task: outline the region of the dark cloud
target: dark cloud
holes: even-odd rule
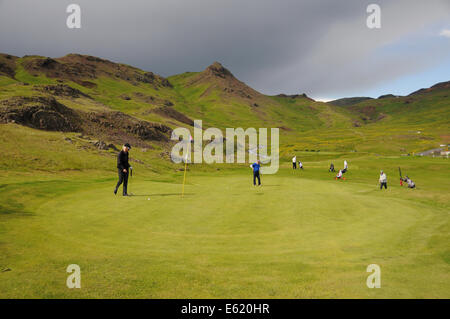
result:
[[[425,69],[445,59],[450,47],[445,37],[438,37],[440,41],[431,43],[433,50],[429,50],[428,35],[422,32],[450,18],[450,2],[446,0],[400,0],[360,1],[312,0],[308,1],[290,0],[229,0],[225,1],[205,0],[130,0],[126,1],[88,0],[55,1],[45,0],[2,0],[0,4],[0,51],[18,55],[35,54],[50,56],[60,56],[73,52],[95,55],[137,66],[166,76],[187,71],[199,71],[216,60],[221,62],[239,78],[264,93],[273,94],[281,92],[292,93],[304,92],[316,96],[368,89],[383,81],[390,80]],[[66,16],[65,9],[69,3],[78,3],[82,9],[82,29],[70,31],[65,24]],[[374,2],[382,7],[382,29],[370,30],[365,26],[367,5]],[[418,42],[413,51],[405,52],[400,48]]]

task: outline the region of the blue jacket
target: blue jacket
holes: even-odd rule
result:
[[[256,163],[254,163],[253,165],[252,163],[253,172],[259,172],[260,168],[260,164]]]

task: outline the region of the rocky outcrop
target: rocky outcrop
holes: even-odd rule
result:
[[[0,54],[0,75],[4,75],[13,78],[15,77],[15,73],[16,63],[17,57],[7,54]]]
[[[213,64],[206,68],[205,73],[210,75],[213,76],[223,78],[230,77],[234,77],[232,73],[218,62],[214,62]]]
[[[86,97],[91,98],[86,94],[77,89],[71,87],[71,86],[64,84],[57,84],[55,85],[42,85],[34,86],[34,90],[41,92],[50,94],[56,96],[66,97],[77,98],[81,97]]]
[[[409,94],[409,96],[414,95],[428,93],[433,92],[437,90],[446,89],[450,89],[450,81],[446,81],[448,82],[441,82],[434,85],[429,88],[423,88]]]
[[[384,94],[386,95],[382,95],[377,98],[380,99],[393,98],[397,98],[400,97],[392,94]]]
[[[264,96],[244,83],[240,81],[227,69],[218,62],[214,62],[214,63],[192,78],[186,86],[195,86],[199,84],[205,84],[209,87],[203,92],[202,97],[206,96],[215,90],[219,90],[228,97],[233,98],[245,99],[250,106],[254,103],[258,103],[257,100],[264,99]]]
[[[286,98],[296,99],[300,98],[304,98],[309,100],[314,101],[314,100],[306,95],[306,93],[301,93],[303,94],[286,95],[288,94],[278,94],[277,97]]]
[[[82,119],[77,113],[58,102],[52,97],[14,97],[0,102],[5,108],[0,109],[0,123],[7,123],[11,122],[16,123],[34,128],[52,131],[72,132],[81,130]]]
[[[134,92],[134,95],[138,100],[149,104],[161,106],[173,106],[173,104],[171,101],[154,96],[145,94],[140,92]]]
[[[194,121],[182,113],[169,106],[165,106],[167,107],[161,107],[148,111],[159,115],[160,115],[164,117],[174,119],[182,123],[184,123],[192,126],[194,125]]]
[[[84,131],[88,134],[96,136],[99,135],[108,135],[117,136],[130,134],[135,136],[142,140],[147,141],[155,140],[158,141],[168,141],[171,131],[170,127],[157,123],[153,123],[137,119],[121,112],[103,112],[105,113],[90,112],[85,115],[87,121],[84,127]]]
[[[70,54],[60,58],[27,57],[23,64],[25,69],[31,74],[36,75],[44,73],[48,77],[72,81],[86,87],[95,87],[96,85],[91,80],[101,77],[107,77],[119,79],[130,82],[134,85],[139,85],[139,83],[149,84],[156,88],[172,86],[168,80],[158,75],[151,72],[144,72],[136,68],[124,64],[116,63],[103,59],[86,55],[74,54]]]
[[[35,96],[33,97],[16,97],[1,101],[0,114],[0,123],[15,123],[34,128],[51,131],[76,132],[121,143],[126,140],[138,145],[146,141],[168,141],[171,131],[169,127],[162,124],[149,122],[138,119],[120,112],[87,112],[73,110],[58,102],[54,97],[48,96]]]

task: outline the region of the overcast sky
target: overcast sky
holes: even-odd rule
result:
[[[306,93],[314,98],[326,100],[346,96],[377,96],[385,93],[406,94],[419,88],[450,80],[450,0],[197,0],[9,0],[0,0],[0,52],[21,56],[31,54],[58,57],[70,53],[89,54],[128,64],[166,76],[189,71],[200,71],[215,61],[219,61],[241,80],[265,94],[292,93]],[[381,29],[370,29],[366,26],[367,6],[376,2],[381,8]],[[71,2],[81,6],[81,29],[68,29],[66,8]]]

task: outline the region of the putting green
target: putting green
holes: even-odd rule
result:
[[[0,296],[6,298],[14,297],[65,298],[97,297],[116,298],[290,298],[335,297],[412,298],[449,297],[448,210],[443,206],[435,206],[408,199],[416,194],[398,186],[381,192],[373,183],[333,180],[330,175],[315,171],[294,173],[284,168],[278,175],[262,176],[263,187],[252,187],[250,170],[242,170],[232,174],[220,175],[189,174],[185,197],[181,198],[181,184],[170,182],[158,182],[136,178],[131,181],[130,190],[135,196],[127,198],[112,195],[113,180],[46,181],[12,184],[5,187],[7,193],[21,192],[22,203],[17,203],[17,211],[2,217],[0,246],[3,252],[0,265],[12,270],[0,273]],[[66,266],[77,263],[81,268],[82,289],[66,288]],[[381,268],[381,289],[369,289],[366,285],[368,264],[378,264]],[[56,191],[48,196],[47,191],[56,187]],[[36,192],[44,197],[36,199]]]

